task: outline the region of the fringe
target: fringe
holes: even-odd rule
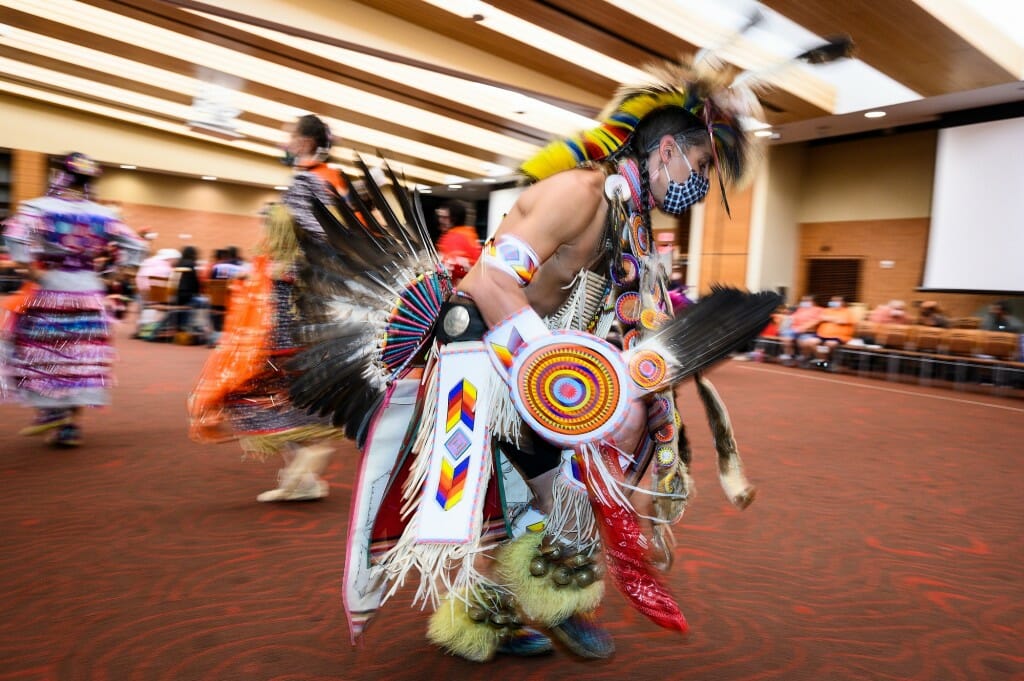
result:
[[[34,365],[46,363],[51,364],[112,364],[117,358],[117,353],[113,346],[102,341],[94,342],[83,342],[73,341],[55,344],[27,343],[22,342],[17,345],[18,350],[17,361],[21,363]]]
[[[409,519],[403,534],[394,545],[381,556],[380,563],[385,581],[390,584],[382,599],[382,604],[392,597],[404,584],[411,570],[419,573],[419,583],[412,603],[437,608],[442,594],[461,591],[469,593],[470,587],[486,579],[474,566],[478,555],[494,547],[484,544],[479,532],[473,542],[465,545],[416,543],[420,521],[418,509],[423,499],[423,488],[429,473],[429,466],[432,454],[433,429],[437,406],[436,391],[436,356],[432,356],[428,373],[424,380],[428,382],[425,404],[412,450],[415,454],[403,492],[402,518]],[[482,479],[487,480],[492,476],[493,457],[484,457]],[[477,511],[475,523],[478,528],[482,523],[483,505]]]
[[[58,311],[72,310],[77,311],[94,311],[101,312],[105,311],[104,291],[67,291],[40,289],[34,294],[29,302],[30,308]]]
[[[427,372],[423,380],[427,384],[423,408],[411,450],[416,455],[403,490],[403,506],[401,510],[401,518],[408,518],[414,511],[418,502],[429,471],[429,463],[432,455],[433,431],[438,406],[437,391],[437,356],[435,348],[428,359]]]
[[[563,468],[552,482],[553,508],[546,521],[545,534],[557,540],[559,544],[569,546],[576,552],[591,553],[599,544],[599,530],[586,488],[567,474]]]
[[[329,425],[308,425],[272,433],[242,436],[238,438],[243,450],[243,457],[263,461],[270,457],[279,453],[288,445],[295,444],[305,445],[322,440],[337,439],[344,437],[343,432]]]
[[[484,545],[478,535],[473,542],[465,545],[416,543],[419,525],[419,513],[414,513],[397,543],[383,555],[381,562],[384,576],[390,586],[382,599],[382,606],[403,586],[410,572],[415,570],[419,575],[419,583],[412,603],[436,609],[444,593],[468,592],[472,586],[486,580],[485,576],[476,569],[475,564],[479,555],[493,549],[494,545]],[[418,505],[420,498],[409,499],[407,486],[404,514],[412,507]],[[483,478],[488,480],[491,474],[491,457],[485,457]],[[477,512],[476,524],[482,522],[483,506]],[[420,453],[414,466],[420,467],[420,459],[427,458]],[[414,497],[422,487],[418,485],[414,492]]]
[[[518,447],[522,430],[522,419],[515,407],[511,397],[511,390],[503,377],[498,377],[494,380],[491,380],[486,398],[490,404],[490,430],[500,439]]]

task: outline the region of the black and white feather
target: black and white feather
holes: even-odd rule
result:
[[[676,383],[702,371],[736,351],[744,348],[760,333],[770,320],[772,314],[783,301],[781,296],[774,292],[749,293],[733,288],[714,285],[710,294],[684,309],[680,315],[660,328],[657,333],[643,340],[636,346],[636,350],[651,349],[670,359],[666,383]]]
[[[305,260],[301,276],[300,312],[307,322],[302,333],[307,348],[293,359],[289,367],[300,373],[291,386],[291,398],[298,407],[328,417],[350,437],[358,438],[383,396],[388,384],[421,355],[432,336],[433,326],[441,305],[451,290],[450,280],[433,247],[417,196],[408,194],[394,172],[385,165],[386,176],[390,178],[397,209],[393,207],[363,161],[358,160],[367,200],[352,190],[347,201],[339,196],[329,204],[314,195],[310,197],[310,210],[324,233],[297,229]]]

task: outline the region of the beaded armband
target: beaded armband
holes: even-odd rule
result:
[[[538,255],[526,242],[513,235],[503,235],[487,242],[483,249],[482,259],[485,265],[494,267],[516,279],[520,287],[524,287],[529,284],[540,264]]]

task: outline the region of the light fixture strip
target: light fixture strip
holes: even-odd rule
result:
[[[105,10],[63,0],[20,0],[23,9],[42,17],[125,42],[145,45],[147,49],[177,57],[187,53],[190,60],[245,80],[264,83],[273,87],[323,101],[338,101],[358,110],[371,111],[375,116],[444,137],[459,140],[515,158],[524,158],[536,151],[537,146],[523,143],[500,133],[490,131],[381,96],[315,76],[164,29]],[[529,151],[523,152],[523,146],[529,147]]]

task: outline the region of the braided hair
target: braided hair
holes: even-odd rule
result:
[[[644,226],[650,234],[651,222],[649,206],[651,196],[648,157],[658,146],[665,135],[671,135],[684,151],[692,147],[711,143],[710,137],[703,122],[684,108],[675,106],[667,106],[655,110],[642,119],[626,144],[613,155],[612,160],[618,160],[628,156],[635,156],[639,167],[641,191],[640,199],[641,215]]]

